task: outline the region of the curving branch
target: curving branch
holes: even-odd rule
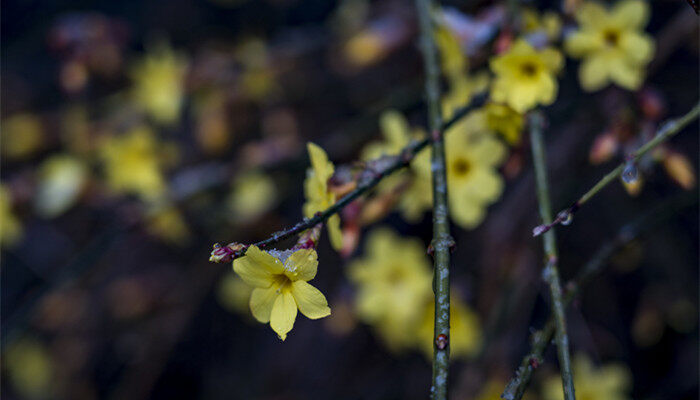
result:
[[[548,231],[554,226],[558,224],[568,225],[571,221],[575,212],[605,187],[614,180],[620,177],[626,169],[636,169],[635,165],[637,161],[647,153],[677,134],[691,122],[697,118],[700,113],[700,102],[684,115],[675,119],[663,123],[656,133],[654,138],[629,155],[625,161],[608,173],[574,203],[570,207],[559,212],[553,221],[538,226],[533,229],[533,236],[538,236]]]

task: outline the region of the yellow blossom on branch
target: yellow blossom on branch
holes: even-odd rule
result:
[[[244,257],[234,260],[233,267],[235,272],[248,284],[254,287],[250,299],[250,308],[253,315],[259,322],[270,323],[271,328],[276,332],[281,340],[285,340],[288,333],[293,327],[298,310],[307,317],[311,319],[318,319],[328,316],[331,312],[325,297],[318,289],[308,283],[316,276],[318,262],[316,250],[308,249],[264,252],[255,246],[250,246]]]
[[[175,122],[179,115],[182,103],[184,87],[184,80],[187,64],[183,56],[176,54],[169,46],[161,44],[153,50],[131,68],[131,77],[133,81],[132,95],[135,102],[147,112],[157,122],[167,124]]]
[[[562,69],[563,63],[563,58],[560,52],[552,48],[547,47],[538,51],[526,41],[518,38],[508,51],[492,59],[490,63],[491,70],[495,73],[496,77],[491,88],[491,97],[493,101],[507,104],[515,110],[521,113],[533,108],[539,104],[548,105],[553,103],[557,95],[558,85],[554,75]]]
[[[644,0],[622,0],[609,10],[600,4],[593,2],[583,3],[576,12],[575,16],[579,26],[579,30],[570,35],[565,42],[566,51],[573,57],[583,59],[579,71],[579,79],[584,90],[591,91],[599,90],[611,82],[629,90],[640,88],[644,78],[644,68],[651,61],[654,51],[654,43],[652,38],[643,32],[649,17],[649,6]]]
[[[574,384],[577,398],[584,399],[607,400],[626,400],[632,398],[628,395],[631,384],[631,374],[626,366],[619,364],[611,364],[596,368],[585,354],[579,354],[574,358],[573,367]],[[548,378],[544,383],[543,394],[544,400],[559,400],[564,399],[560,377],[557,375]]]
[[[307,149],[310,157],[312,168],[308,169],[306,178],[304,182],[304,190],[306,201],[303,207],[303,211],[306,218],[312,218],[315,213],[323,211],[334,204],[336,200],[336,196],[328,187],[328,181],[332,176],[334,172],[334,166],[329,160],[324,150],[318,146],[312,143],[307,143]],[[342,233],[340,229],[340,218],[336,213],[327,220],[328,231],[331,243],[334,249],[338,250],[342,248]]]

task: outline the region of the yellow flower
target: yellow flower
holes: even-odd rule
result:
[[[488,85],[488,76],[485,74],[478,74],[472,78],[468,73],[468,61],[466,56],[462,51],[459,41],[452,31],[445,27],[439,27],[435,33],[435,38],[441,57],[441,65],[443,73],[448,82],[448,90],[442,100],[441,108],[444,118],[450,118],[456,110],[467,105],[474,94],[485,90]]]
[[[611,400],[624,400],[632,398],[628,395],[631,384],[631,375],[628,368],[621,364],[611,364],[598,368],[594,367],[589,358],[583,354],[578,354],[575,358],[573,364],[574,387],[576,391],[576,397],[580,399]],[[561,378],[557,375],[548,378],[544,383],[543,392],[543,396],[545,400],[557,400],[564,399],[562,388]]]
[[[160,161],[158,144],[153,133],[148,127],[140,126],[122,135],[109,137],[100,145],[100,154],[105,170],[107,183],[111,189],[118,193],[138,195],[145,200],[152,201],[160,197],[165,191],[166,187],[160,167]]]
[[[75,157],[67,154],[53,156],[43,162],[40,168],[39,175],[39,182],[34,200],[34,204],[38,214],[45,217],[51,218],[60,215],[72,206],[78,198],[87,180],[88,174],[88,168],[84,163]]]
[[[521,138],[521,133],[524,123],[524,119],[522,115],[506,105],[495,103],[488,103],[483,109],[486,115],[486,126],[490,129],[501,134],[510,145],[515,145],[519,143]]]
[[[554,49],[547,47],[541,50],[536,50],[526,41],[518,38],[508,51],[491,60],[490,67],[496,76],[491,89],[491,97],[495,102],[506,103],[518,112],[523,113],[539,104],[548,105],[553,103],[557,94],[557,84],[554,75],[560,71],[563,65],[563,59],[561,53]]]
[[[23,338],[12,344],[6,350],[3,360],[7,371],[7,375],[15,390],[24,397],[31,399],[51,398],[51,383],[54,372],[54,367],[48,349],[40,342],[34,339]]]
[[[234,220],[238,222],[248,222],[257,218],[270,209],[276,200],[277,189],[274,182],[267,174],[257,171],[251,171],[238,176],[233,183],[233,189],[229,197],[228,202]]]
[[[579,79],[584,90],[593,91],[603,88],[611,82],[629,90],[638,89],[644,80],[644,67],[651,61],[654,51],[654,43],[651,37],[643,32],[649,17],[649,8],[646,2],[639,0],[622,0],[609,10],[594,2],[586,2],[579,7],[575,15],[580,29],[565,40],[565,48],[572,57],[583,59],[579,72]]]
[[[19,160],[29,157],[43,146],[43,132],[40,120],[36,116],[29,114],[16,114],[2,121],[0,130],[1,154],[9,160]]]
[[[446,163],[448,186],[448,198],[452,220],[464,228],[470,229],[476,227],[485,217],[486,207],[497,200],[501,195],[503,188],[503,181],[496,168],[502,163],[506,154],[506,147],[487,129],[485,112],[478,110],[463,118],[449,129],[445,134]],[[431,173],[429,155],[420,154],[416,161],[423,178],[430,181]]]
[[[409,144],[413,136],[417,136],[421,133],[419,129],[412,133],[407,120],[401,113],[395,110],[387,110],[381,114],[379,122],[382,135],[384,140],[372,142],[368,143],[363,149],[361,158],[366,161],[379,158],[386,155],[391,156],[398,155],[405,146]]]
[[[348,268],[349,279],[357,285],[355,305],[359,319],[375,327],[389,348],[395,351],[412,346],[415,341],[415,329],[421,321],[424,305],[432,298],[430,262],[427,258],[424,245],[416,239],[405,239],[398,237],[391,229],[379,228],[368,234],[366,256],[353,261]]]
[[[450,356],[454,358],[466,358],[475,355],[482,342],[482,337],[481,328],[477,314],[466,304],[461,302],[457,297],[451,295],[450,304],[450,333],[449,338]],[[432,359],[433,353],[435,304],[433,299],[425,308],[424,317],[416,333],[419,347],[424,353],[427,358]]]
[[[134,65],[131,70],[131,77],[133,81],[132,95],[135,103],[139,105],[159,123],[168,124],[173,123],[178,119],[182,103],[184,86],[184,79],[187,66],[187,62],[182,56],[175,53],[169,46],[161,44],[150,52],[141,60]]]
[[[307,282],[316,276],[318,262],[316,250],[309,249],[263,252],[255,246],[250,246],[244,257],[234,260],[233,269],[248,284],[254,287],[250,299],[250,308],[253,315],[259,322],[270,323],[271,328],[276,332],[281,340],[285,340],[288,333],[292,328],[297,315],[297,309],[310,319],[318,319],[328,316],[331,312],[325,297],[320,291]]]
[[[239,276],[232,272],[226,274],[219,282],[217,294],[220,304],[230,311],[235,311],[239,313],[247,315],[250,311],[249,300],[254,289],[243,281]]]
[[[547,11],[541,14],[535,9],[527,7],[522,12],[523,33],[528,34],[544,32],[549,40],[552,41],[556,40],[559,36],[561,32],[561,20],[557,14],[551,11]]]
[[[20,221],[12,212],[12,201],[10,192],[4,185],[0,185],[0,246],[5,247],[14,245],[20,238],[22,234],[22,227]]]
[[[324,150],[318,146],[309,142],[307,146],[312,166],[312,168],[308,169],[306,178],[304,182],[304,189],[306,201],[303,207],[303,211],[306,218],[311,218],[315,213],[323,211],[334,204],[336,200],[335,194],[328,189],[328,181],[332,176],[334,172],[334,166],[329,160]],[[340,218],[336,213],[327,220],[328,231],[331,243],[334,249],[338,250],[342,248],[342,233],[340,229]]]

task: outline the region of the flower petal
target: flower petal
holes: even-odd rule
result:
[[[270,316],[270,326],[278,335],[281,340],[285,340],[288,332],[293,328],[297,313],[297,306],[293,296],[290,291],[283,290],[281,294],[276,298]]]
[[[245,256],[234,260],[233,265],[234,271],[249,285],[260,288],[269,288],[273,283],[274,274],[271,272],[271,268],[266,263],[270,260],[266,257],[262,257],[256,253],[261,251],[253,246],[247,251]],[[268,256],[274,259],[275,258],[268,254]]]
[[[580,58],[603,48],[604,44],[602,37],[598,32],[586,31],[581,31],[575,32],[568,36],[565,41],[565,49],[569,54],[571,56],[575,58]]]
[[[620,38],[620,47],[631,62],[641,65],[648,63],[653,57],[655,47],[653,39],[647,35],[635,33],[627,33]]]
[[[295,281],[299,280],[306,281],[313,279],[316,275],[318,262],[317,259],[317,252],[313,249],[299,249],[289,256],[285,262],[285,274],[290,280]]]
[[[579,77],[582,88],[587,91],[595,91],[601,89],[609,83],[609,73],[607,63],[604,56],[592,56],[583,61],[579,69]]]
[[[331,311],[324,295],[318,289],[304,281],[297,281],[292,283],[291,291],[298,307],[302,314],[311,319],[318,319],[330,315]]]
[[[259,264],[268,270],[271,274],[279,274],[283,272],[284,268],[282,263],[280,260],[269,253],[261,250],[256,246],[250,246],[245,254],[247,258],[248,257],[253,261]]]
[[[608,19],[608,15],[604,7],[600,4],[595,2],[590,1],[588,2],[584,2],[579,7],[575,14],[575,18],[579,24],[585,27],[596,27],[605,23]]]
[[[312,167],[317,178],[322,182],[326,182],[333,174],[334,170],[334,166],[328,159],[326,152],[316,144],[309,142],[307,145],[307,149],[309,154]]]
[[[336,250],[342,249],[343,245],[343,239],[342,232],[340,228],[340,218],[337,214],[330,217],[327,222],[327,226],[330,240],[332,247]]]
[[[641,29],[648,23],[649,17],[649,8],[647,2],[640,0],[623,0],[615,5],[611,13],[612,18],[620,25],[630,29]]]
[[[269,288],[257,288],[253,290],[249,302],[250,310],[256,320],[262,323],[267,323],[270,321],[270,317],[274,303],[279,294],[276,287],[271,287]]]

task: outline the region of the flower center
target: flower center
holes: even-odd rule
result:
[[[618,31],[612,30],[606,30],[604,33],[604,39],[607,45],[613,47],[618,45],[620,39],[620,35]]]
[[[530,62],[526,62],[521,65],[521,73],[527,77],[534,77],[537,71],[537,67],[534,63]]]
[[[470,168],[470,164],[469,163],[466,159],[461,158],[456,160],[452,163],[452,170],[455,175],[460,177],[465,175],[469,173]]]
[[[286,275],[282,274],[280,274],[273,277],[274,281],[273,286],[277,288],[276,290],[278,294],[282,292],[290,283],[291,285],[291,281]]]

